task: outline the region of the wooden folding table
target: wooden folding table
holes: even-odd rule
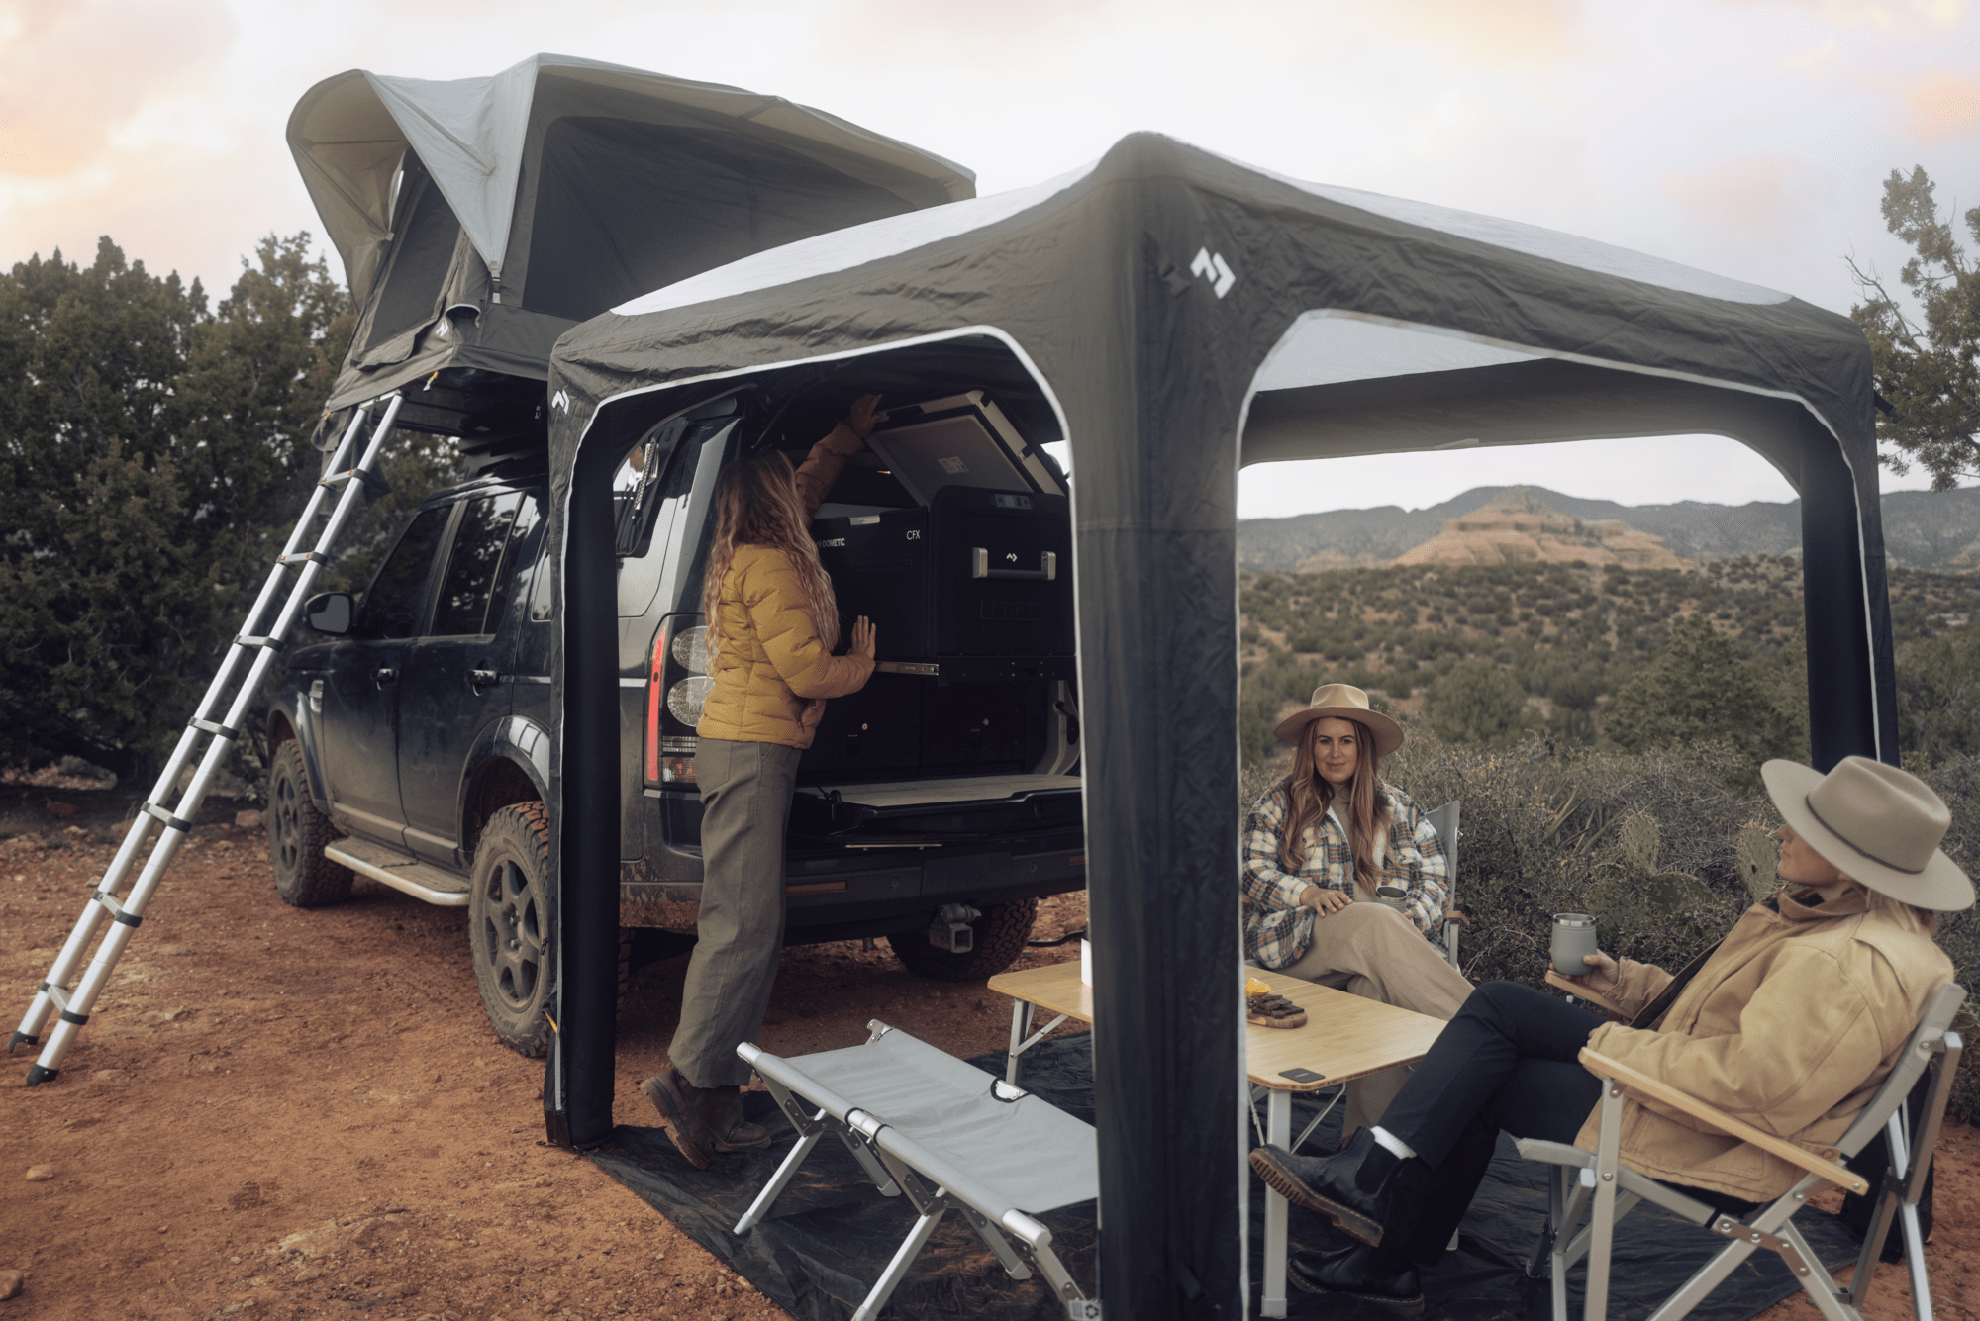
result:
[[[1285,1148],[1291,1144],[1291,1097],[1419,1061],[1444,1025],[1442,1020],[1264,970],[1247,967],[1244,972],[1271,985],[1274,991],[1306,1009],[1308,1024],[1291,1030],[1247,1025],[1242,1037],[1248,1082],[1267,1089],[1266,1141]],[[994,976],[987,988],[1014,998],[1008,1080],[1017,1081],[1020,1057],[1067,1017],[1093,1023],[1092,988],[1081,983],[1078,960]],[[1287,1206],[1284,1197],[1267,1187],[1265,1194],[1264,1274],[1260,1311],[1266,1317],[1286,1315]],[[1318,1076],[1300,1082],[1283,1076],[1299,1069]],[[1034,1030],[1037,1009],[1056,1016]]]

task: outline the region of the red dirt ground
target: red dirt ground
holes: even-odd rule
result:
[[[458,1321],[546,1321],[550,1318],[780,1319],[784,1314],[589,1162],[542,1144],[540,1062],[518,1058],[492,1038],[473,987],[461,909],[438,909],[360,880],[349,903],[309,912],[284,906],[269,883],[263,831],[231,825],[235,805],[214,805],[170,873],[57,1081],[26,1089],[27,1050],[6,1061],[13,1079],[0,1089],[0,1271],[23,1273],[23,1291],[0,1304],[0,1321],[189,1321],[352,1316]],[[1,788],[0,899],[0,1030],[11,1032],[114,850],[110,795],[61,782]],[[876,1015],[960,1056],[983,1054],[1006,1045],[1009,1003],[976,985],[945,987],[909,976],[888,953],[847,943],[788,950],[765,1026],[765,1047],[787,1055],[856,1043]],[[1943,1143],[1933,1264],[1940,1315],[1973,1315],[1979,1226],[1974,1135],[1956,1126]],[[687,961],[676,959],[642,969],[622,1007],[617,1121],[654,1122],[636,1084],[661,1066]],[[1880,1321],[1912,1315],[1900,1270],[1883,1267],[1867,1313]],[[1084,924],[1082,896],[1047,901],[1036,934],[1056,935]],[[1793,1301],[1766,1314],[1774,1321],[1816,1314]],[[1027,964],[1067,958],[1070,946],[1027,954]],[[79,805],[75,815],[49,815],[48,800]]]

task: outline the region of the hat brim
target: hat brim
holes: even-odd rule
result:
[[[1296,745],[1305,728],[1316,719],[1329,716],[1358,721],[1369,727],[1375,741],[1375,754],[1379,757],[1386,757],[1401,747],[1406,739],[1401,725],[1387,715],[1365,708],[1349,706],[1308,707],[1289,716],[1276,727],[1274,734],[1282,742]]]
[[[1975,890],[1967,875],[1941,850],[1935,850],[1923,872],[1909,873],[1868,856],[1823,823],[1806,802],[1808,794],[1827,778],[1820,771],[1791,761],[1771,760],[1762,765],[1762,780],[1773,802],[1793,831],[1848,878],[1880,893],[1921,908],[1943,912],[1961,911],[1975,904]]]

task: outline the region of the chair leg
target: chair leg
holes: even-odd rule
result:
[[[1778,1236],[1790,1244],[1805,1266],[1798,1274],[1798,1282],[1818,1311],[1829,1321],[1862,1321],[1860,1313],[1846,1302],[1834,1285],[1834,1279],[1821,1264],[1820,1258],[1792,1222],[1788,1221],[1779,1227]]]
[[[822,1128],[803,1137],[782,1162],[774,1175],[763,1187],[731,1232],[739,1235],[745,1233],[760,1221],[776,1198],[785,1188],[823,1135]]]
[[[1913,1298],[1914,1312],[1917,1321],[1931,1321],[1932,1311],[1929,1277],[1924,1256],[1923,1232],[1919,1219],[1916,1205],[1907,1203],[1901,1206],[1900,1213],[1904,1227],[1904,1242]]]
[[[919,1217],[911,1232],[890,1261],[888,1266],[854,1314],[853,1321],[875,1321],[914,1260],[936,1229],[946,1208],[939,1202]]]
[[[1605,1078],[1602,1092],[1595,1169],[1596,1182],[1591,1220],[1585,1288],[1584,1321],[1605,1321],[1615,1219],[1622,1090],[1615,1081]]]
[[[968,1223],[986,1243],[1010,1277],[1018,1279],[1030,1278],[1032,1272],[1019,1257],[1004,1234],[973,1208],[959,1205],[959,1209]]]

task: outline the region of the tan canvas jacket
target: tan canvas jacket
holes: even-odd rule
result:
[[[702,737],[780,744],[800,749],[809,748],[825,708],[824,700],[860,690],[873,671],[871,658],[829,654],[800,589],[795,570],[784,551],[748,544],[737,548],[722,585],[719,604],[721,641],[711,673],[714,681],[695,732]],[[796,476],[808,515],[814,515],[850,457],[864,441],[843,424],[814,446]]]
[[[1590,1034],[1591,1048],[1707,1102],[1739,1119],[1833,1160],[1834,1145],[1892,1068],[1933,992],[1952,977],[1952,963],[1927,936],[1868,910],[1860,890],[1818,908],[1782,896],[1777,913],[1762,903],[1749,908],[1654,1029],[1607,1023]],[[1799,1178],[1800,1169],[1655,1102],[1625,1097],[1621,1137],[1622,1160],[1645,1174],[1758,1202],[1779,1196]],[[1634,1013],[1649,1003],[1671,979],[1663,970],[1623,960],[1620,983],[1612,998]],[[1592,1150],[1596,1140],[1597,1115],[1591,1114],[1576,1143]]]

